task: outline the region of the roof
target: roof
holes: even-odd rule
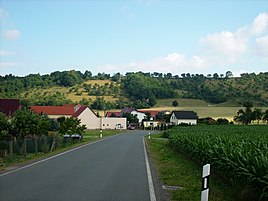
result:
[[[118,112],[108,111],[106,115],[108,117],[115,117],[113,116],[117,117],[121,117],[121,112]]]
[[[196,119],[198,118],[196,113],[193,111],[173,111],[172,114],[174,113],[174,114],[177,119]]]
[[[20,103],[19,99],[0,99],[0,112],[2,112],[8,116],[12,115],[12,114],[20,108]]]
[[[87,110],[87,106],[81,106],[72,116],[72,117],[76,117],[77,118],[86,108]]]
[[[41,113],[49,115],[73,115],[75,112],[75,106],[71,105],[66,105],[62,106],[31,106],[30,109],[37,113]]]
[[[145,113],[146,115],[146,113],[150,114],[151,117],[154,117],[159,113],[163,111],[153,110],[138,110],[138,112]]]
[[[125,113],[130,113],[136,109],[133,108],[125,108],[121,110],[121,115],[123,115]]]

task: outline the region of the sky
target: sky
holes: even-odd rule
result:
[[[262,72],[268,72],[268,0],[119,0],[41,0],[37,1],[31,0],[0,0],[0,76],[10,74],[21,76],[39,73],[43,75],[56,71],[73,70],[78,70],[82,72],[88,70],[95,74],[104,72],[112,75],[119,72],[123,75],[127,72],[150,72],[171,73],[178,76],[183,73],[200,74],[225,74],[228,70],[238,77],[241,73]]]

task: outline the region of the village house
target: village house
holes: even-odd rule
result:
[[[197,120],[198,118],[196,113],[192,111],[174,111],[172,113],[171,112],[170,123],[174,125],[185,124],[195,125],[197,124]]]
[[[56,119],[60,117],[70,117],[76,113],[79,109],[82,106],[80,105],[70,104],[66,104],[62,106],[30,106],[30,109],[39,114],[44,114],[48,115],[49,118]]]
[[[58,106],[31,106],[30,109],[31,109],[35,112],[41,114],[46,114],[50,118],[56,119],[60,117],[65,117],[67,118],[72,117],[80,119],[82,125],[86,125],[87,129],[126,129],[126,118],[103,117],[98,117],[91,109],[86,106],[77,105],[71,104],[66,104],[68,105]]]
[[[126,114],[130,114],[134,116],[136,116],[139,121],[138,123],[140,123],[146,118],[146,114],[138,111],[136,109],[132,108],[125,108],[120,111],[108,111],[106,115],[108,117],[123,117],[125,113]]]
[[[153,130],[159,126],[160,124],[160,122],[158,121],[151,120],[147,121],[143,121],[143,125],[144,129],[148,129],[149,127],[149,129]]]
[[[99,117],[89,108],[85,106],[81,106],[78,111],[74,114],[71,116],[81,120],[81,124],[82,124],[86,125],[87,129],[126,129],[126,118],[110,117]]]
[[[164,113],[162,114],[167,115],[171,114],[171,112],[167,110],[154,110],[142,109],[144,110],[139,110],[137,111],[145,114],[148,114],[150,116],[150,120],[152,120],[156,119],[156,116],[160,113]]]

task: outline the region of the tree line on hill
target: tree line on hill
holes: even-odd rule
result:
[[[34,88],[49,88],[55,86],[67,87],[70,88],[70,93],[74,91],[77,96],[87,93],[91,95],[100,97],[90,104],[96,109],[103,108],[109,109],[135,105],[136,108],[152,107],[157,103],[157,99],[178,98],[183,98],[200,99],[212,103],[222,103],[226,101],[241,103],[246,99],[260,106],[268,105],[268,72],[256,74],[254,73],[246,74],[241,74],[241,77],[233,77],[232,72],[228,71],[224,74],[217,74],[217,73],[205,75],[201,74],[182,73],[180,76],[169,73],[164,74],[156,72],[152,73],[135,72],[130,72],[123,75],[117,73],[112,76],[110,74],[100,73],[94,75],[88,70],[83,73],[73,70],[61,72],[57,71],[48,75],[32,74],[23,77],[19,77],[12,75],[0,76],[0,98],[20,98],[22,93]],[[30,102],[35,105],[60,105],[71,102],[71,100],[66,100],[65,94],[56,91],[54,94],[48,94],[38,99],[37,98],[22,100],[22,103]],[[111,84],[105,84],[104,86],[87,84],[85,82],[89,80],[112,80]],[[112,95],[121,101],[114,102],[104,101],[101,96]],[[81,102],[87,102],[85,99]]]

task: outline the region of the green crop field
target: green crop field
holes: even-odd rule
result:
[[[244,196],[248,196],[252,200],[268,200],[268,126],[262,125],[264,126],[239,126],[235,125],[233,126],[205,126],[183,127],[178,127],[171,130],[167,131],[166,135],[168,135],[170,139],[170,143],[177,151],[202,164],[210,163],[213,171],[220,172],[223,177],[234,185],[240,185]]]

